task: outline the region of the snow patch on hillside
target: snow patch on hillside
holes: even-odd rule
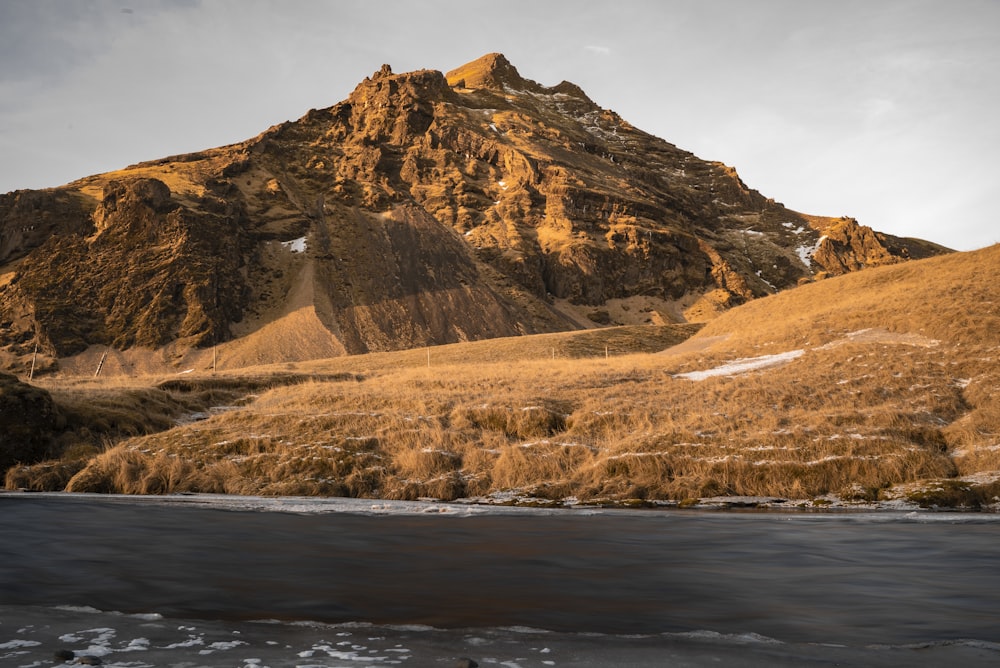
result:
[[[796,251],[803,265],[808,268],[812,265],[810,263],[812,257],[819,248],[820,244],[828,237],[824,235],[819,237],[815,244],[811,246],[801,246],[796,249]]]
[[[801,349],[781,353],[751,358],[741,358],[711,369],[677,374],[672,377],[698,381],[712,377],[721,376],[730,376],[754,370],[775,366],[786,363],[799,357],[806,352]]]
[[[297,239],[281,242],[281,245],[293,253],[301,253],[305,252],[307,245],[306,237],[304,236]]]

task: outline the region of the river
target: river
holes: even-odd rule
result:
[[[993,514],[909,512],[747,512],[569,509],[558,510],[492,509],[454,504],[290,499],[243,501],[218,497],[98,497],[82,495],[0,494],[0,632],[24,623],[36,630],[58,617],[62,633],[41,643],[30,635],[0,637],[0,661],[27,666],[60,637],[74,637],[68,617],[115,614],[114,632],[125,623],[173,628],[172,620],[196,620],[212,629],[260,635],[259,620],[270,620],[266,629],[318,629],[388,638],[401,647],[369,665],[449,665],[420,662],[413,647],[443,642],[489,666],[485,647],[524,644],[564,647],[563,653],[498,659],[496,665],[627,665],[586,661],[610,646],[633,665],[645,665],[642,651],[713,647],[756,665],[775,664],[773,653],[815,652],[818,660],[842,652],[867,652],[868,665],[894,665],[897,651],[981,663],[1000,661],[1000,517]],[[326,663],[302,663],[302,657],[282,665],[364,665],[365,658],[326,655]],[[116,640],[89,648],[114,659],[125,646],[119,634]],[[579,649],[602,637],[589,656]],[[481,644],[465,644],[470,632]],[[582,663],[566,663],[574,651]],[[4,642],[14,643],[4,660]]]

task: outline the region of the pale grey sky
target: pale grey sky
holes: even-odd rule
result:
[[[703,158],[733,165],[748,185],[802,213],[851,216],[880,231],[928,239],[964,251],[1000,242],[1000,228],[992,213],[1000,151],[1000,0],[513,0],[327,0],[0,0],[0,191],[54,186],[140,161],[217,146],[250,138],[272,125],[342,101],[358,82],[388,62],[396,72],[427,68],[446,71],[491,51],[503,52],[524,76],[550,86],[566,79],[579,85],[601,106],[613,109],[633,124]]]

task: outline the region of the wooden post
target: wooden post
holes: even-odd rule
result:
[[[212,368],[213,372],[213,376],[216,372],[217,368],[217,347],[214,343],[213,348],[213,366]]]
[[[36,338],[32,359],[31,366],[29,372],[28,380],[30,383],[33,378],[33,374],[35,367],[37,355],[38,345],[37,339]]]
[[[606,361],[609,357],[609,350],[607,344],[605,347],[605,355]]]
[[[99,376],[108,354],[108,349],[106,349],[101,358],[99,364],[95,373],[95,377]]]
[[[427,367],[429,370],[431,365],[430,358],[430,352],[429,347],[426,352],[427,360]]]

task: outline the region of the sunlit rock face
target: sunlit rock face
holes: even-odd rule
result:
[[[709,162],[636,128],[568,82],[548,87],[524,78],[502,54],[489,54],[445,74],[431,69],[395,75],[387,64],[360,83],[347,99],[234,145],[155,160],[44,191],[22,191],[0,196],[0,367],[19,369],[40,349],[43,368],[54,368],[57,359],[94,347],[166,349],[170,356],[256,334],[266,348],[273,325],[293,315],[332,341],[321,350],[350,354],[599,325],[702,321],[741,303],[823,276],[947,251],[930,243],[881,234],[852,221],[799,214],[746,186],[731,166]]]

